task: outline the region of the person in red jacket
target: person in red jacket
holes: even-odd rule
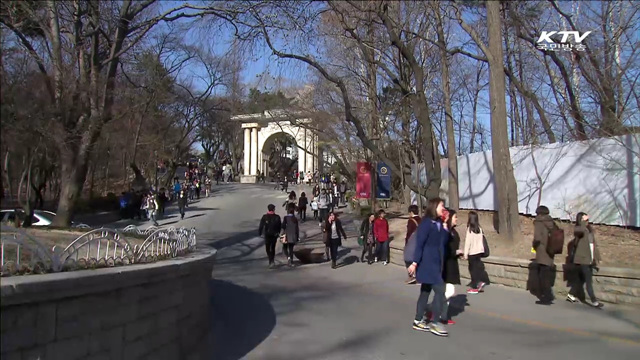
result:
[[[375,261],[377,263],[379,258],[383,259],[384,263],[382,264],[387,265],[389,261],[389,226],[388,222],[385,218],[385,211],[381,209],[378,213],[378,218],[374,222],[374,236],[377,241],[377,245]]]

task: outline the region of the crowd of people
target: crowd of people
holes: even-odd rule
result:
[[[470,210],[466,225],[464,243],[458,232],[458,214],[452,209],[447,209],[442,198],[429,199],[422,218],[417,204],[409,206],[406,230],[404,259],[408,276],[406,284],[421,284],[412,327],[416,330],[430,332],[439,336],[449,336],[445,325],[456,324],[449,316],[449,303],[455,292],[455,285],[461,284],[458,259],[467,260],[470,279],[467,295],[483,294],[488,279],[483,260],[490,255],[490,249],[477,212]],[[275,266],[275,247],[279,238],[289,266],[293,266],[294,247],[300,240],[300,222],[306,221],[306,208],[309,203],[322,230],[326,261],[330,261],[333,269],[337,268],[336,264],[338,249],[347,235],[335,209],[335,198],[340,199],[340,185],[335,180],[327,187],[314,186],[310,203],[304,191],[298,198],[293,190],[283,205],[288,211],[283,220],[276,214],[274,205],[269,205],[267,213],[261,218],[258,235],[264,235],[270,269]],[[575,270],[567,280],[570,287],[567,301],[578,303],[582,289],[586,287],[588,297],[585,302],[594,307],[602,307],[602,303],[598,302],[593,291],[593,273],[598,270],[600,256],[588,215],[580,212],[576,219],[574,238],[568,245],[567,261]],[[537,267],[534,286],[538,304],[548,305],[553,302],[552,286],[554,258],[558,253],[554,244],[559,228],[550,216],[547,206],[539,206],[534,224],[534,238],[531,250],[536,253],[535,263]],[[381,209],[368,215],[360,225],[358,242],[362,247],[360,262],[371,264],[381,262],[386,266],[390,261],[389,245],[391,239],[385,211]],[[337,197],[330,189],[338,188]]]

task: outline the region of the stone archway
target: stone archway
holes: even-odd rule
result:
[[[298,152],[298,145],[296,140],[292,135],[285,132],[278,132],[267,137],[261,147],[262,152],[258,157],[261,161],[261,167],[259,167],[260,172],[268,177],[278,174],[282,175],[291,173],[291,171],[301,168],[298,162],[305,159],[300,159],[300,155]]]
[[[232,121],[241,121],[244,134],[244,172],[241,178],[241,183],[256,183],[258,172],[268,174],[269,170],[264,158],[265,144],[269,146],[268,140],[274,135],[282,133],[286,134],[294,139],[298,152],[298,172],[313,172],[318,169],[318,150],[317,137],[312,131],[307,129],[304,125],[310,123],[311,119],[301,118],[292,118],[290,113],[280,110],[273,110],[255,114],[238,115],[231,118]]]

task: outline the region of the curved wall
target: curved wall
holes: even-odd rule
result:
[[[151,359],[199,359],[198,350],[208,332],[210,323],[210,279],[216,252],[212,249],[193,253],[180,258],[147,264],[92,270],[2,278],[0,285],[1,305],[1,335],[0,358],[5,359]]]

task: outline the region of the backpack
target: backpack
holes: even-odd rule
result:
[[[556,226],[549,232],[549,236],[546,250],[549,255],[552,256],[562,253],[564,246],[564,230]]]
[[[281,228],[281,221],[279,216],[275,215],[271,216],[267,216],[265,229],[265,233],[268,235],[273,236],[278,236],[280,232]]]

